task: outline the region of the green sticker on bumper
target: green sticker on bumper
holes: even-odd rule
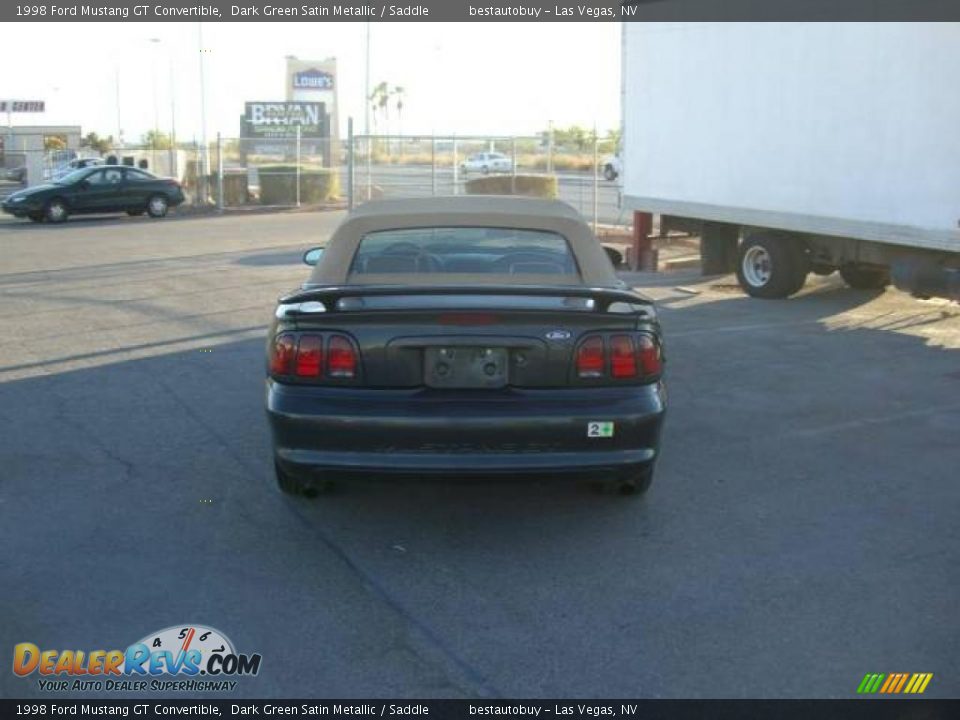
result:
[[[590,421],[587,426],[587,436],[590,438],[606,438],[613,437],[615,424],[613,422],[595,421]]]

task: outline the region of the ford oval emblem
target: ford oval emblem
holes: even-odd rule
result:
[[[571,335],[571,331],[561,330],[553,330],[546,333],[546,339],[551,340],[565,340],[570,339]]]

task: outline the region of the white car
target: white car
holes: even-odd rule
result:
[[[55,181],[76,170],[104,164],[103,159],[98,157],[79,157],[62,164],[57,164],[48,171],[49,180]]]
[[[493,152],[483,152],[469,156],[460,166],[460,170],[462,174],[466,175],[472,172],[479,172],[483,174],[487,174],[491,172],[511,172],[513,168],[512,162],[510,157],[501,153]]]

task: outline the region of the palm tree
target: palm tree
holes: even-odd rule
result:
[[[375,86],[368,100],[372,103],[372,107],[375,115],[378,110],[384,111],[385,120],[389,122],[389,103],[390,93],[388,85],[384,80]]]
[[[384,116],[386,133],[389,134],[389,107],[390,91],[387,82],[381,81],[376,85],[368,98],[373,112],[374,128],[377,129],[378,119],[378,110],[382,111]]]
[[[396,107],[398,123],[398,134],[402,135],[402,113],[404,106],[405,89],[401,86],[394,86],[392,94],[396,99]]]

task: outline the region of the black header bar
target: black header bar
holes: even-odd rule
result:
[[[527,22],[586,21],[937,21],[960,20],[960,3],[955,0],[634,0],[575,0],[552,2],[528,0],[423,0],[388,2],[357,0],[239,0],[235,2],[175,0],[93,0],[86,2],[63,0],[52,2],[5,2],[0,7],[0,21],[64,21],[69,22],[102,21],[123,22],[194,21],[218,22],[223,21],[325,22],[354,21],[398,22],[409,21],[523,21]]]
[[[112,717],[141,718],[323,718],[353,720],[384,718],[391,720],[555,720],[598,720],[620,718],[643,720],[761,720],[767,718],[786,720],[943,720],[960,717],[960,700],[910,699],[792,700],[376,700],[206,700],[143,700],[0,700],[0,718],[97,718]]]

